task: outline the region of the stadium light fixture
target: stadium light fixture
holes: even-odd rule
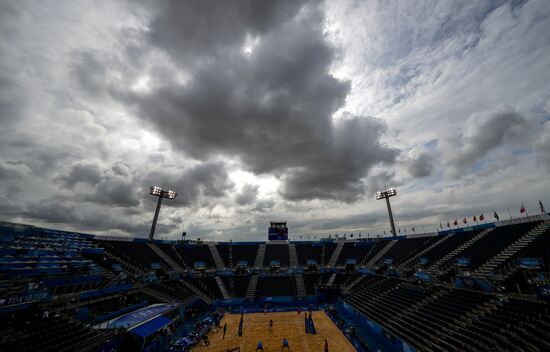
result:
[[[389,198],[397,195],[397,191],[393,188],[389,188],[389,189],[384,191],[380,191],[376,193],[376,199],[379,200],[385,199],[386,201],[389,216],[390,220],[391,228],[394,238],[396,235],[394,221],[393,217]]]
[[[174,190],[164,190],[159,186],[151,186],[150,189],[150,195],[158,197],[158,200],[151,228],[149,236],[149,242],[153,242],[153,238],[158,217],[163,197],[164,198],[172,200],[176,198],[177,194]]]

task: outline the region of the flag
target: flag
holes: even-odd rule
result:
[[[520,213],[522,214],[526,212],[526,210],[523,204],[522,204],[520,209]]]
[[[482,213],[479,217],[479,221],[483,221],[484,220],[484,216]]]
[[[545,213],[545,209],[542,202],[539,200],[539,204],[541,212],[541,213]]]
[[[459,224],[458,223],[457,219],[455,219],[454,224],[455,226]]]
[[[494,217],[498,222],[499,220],[499,216],[495,210],[494,211]]]
[[[477,222],[477,219],[475,215],[474,214],[473,221],[473,222]]]
[[[464,217],[463,222],[463,223],[467,224],[467,220],[466,217]]]

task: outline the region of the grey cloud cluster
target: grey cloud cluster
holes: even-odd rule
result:
[[[420,151],[412,154],[415,154],[405,159],[405,164],[406,168],[410,175],[415,178],[422,178],[431,175],[434,169],[434,165],[435,161],[433,156],[429,153],[424,151]]]
[[[543,166],[550,170],[550,121],[548,121],[543,125],[542,133],[539,139],[536,143],[535,146],[537,150],[538,154],[538,159]]]
[[[189,73],[190,80],[183,84],[175,80],[164,84],[148,94],[126,94],[124,98],[139,108],[136,114],[154,126],[176,146],[197,160],[205,160],[220,155],[239,158],[249,170],[257,174],[272,173],[284,176],[281,194],[289,200],[315,199],[355,200],[364,193],[363,179],[375,163],[392,163],[398,152],[379,142],[386,126],[378,119],[364,117],[350,117],[334,123],[332,116],[342,106],[349,91],[349,83],[333,78],[330,72],[336,50],[326,41],[322,26],[323,17],[316,4],[304,4],[296,2],[265,3],[238,2],[223,2],[218,11],[209,11],[195,2],[181,4],[177,2],[168,3],[151,23],[150,34],[151,44],[165,50],[182,71]],[[248,52],[242,50],[250,37],[254,40]]]
[[[171,170],[154,171],[144,176],[142,183],[144,188],[153,185],[160,185],[166,188],[173,189],[178,192],[178,196],[171,204],[183,206],[191,206],[204,197],[220,198],[225,196],[229,190],[233,189],[234,185],[229,179],[224,162],[206,162],[196,165],[181,169]]]
[[[237,204],[242,205],[248,205],[254,203],[256,200],[259,186],[255,185],[245,184],[237,195],[235,200]]]
[[[462,175],[468,171],[475,163],[481,160],[490,152],[496,148],[503,145],[516,145],[524,141],[529,140],[532,125],[523,115],[510,108],[503,108],[502,110],[489,113],[479,113],[473,114],[466,120],[464,132],[460,138],[448,136],[447,139],[440,141],[446,163],[452,175]]]

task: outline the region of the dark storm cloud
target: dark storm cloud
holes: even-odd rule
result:
[[[434,160],[433,156],[425,152],[421,152],[416,157],[410,158],[406,161],[406,166],[407,170],[412,177],[417,178],[421,178],[426,177],[432,174],[434,167]]]
[[[22,213],[26,218],[50,224],[77,224],[82,231],[123,231],[134,235],[146,233],[150,225],[148,220],[144,222],[143,217],[131,218],[124,216],[115,209],[101,205],[96,205],[83,207],[81,203],[71,203],[64,201],[46,199],[35,203],[29,204],[26,211]]]
[[[72,166],[71,171],[66,175],[58,177],[63,183],[66,187],[73,188],[76,184],[81,183],[89,184],[93,186],[100,182],[103,176],[101,170],[97,165],[93,164],[85,164],[79,163]]]
[[[251,204],[256,201],[259,186],[255,185],[245,184],[237,195],[235,199],[236,203],[239,205],[246,205]]]
[[[139,108],[138,115],[153,125],[177,147],[198,160],[205,160],[218,155],[240,158],[247,168],[256,174],[271,173],[284,176],[281,194],[289,200],[318,199],[356,200],[364,191],[363,179],[374,164],[381,162],[393,162],[395,151],[382,145],[379,138],[386,128],[380,121],[372,118],[347,117],[339,122],[333,122],[332,115],[343,105],[350,88],[349,83],[337,80],[329,73],[336,52],[323,35],[323,16],[315,5],[302,5],[294,2],[266,4],[237,2],[225,12],[219,10],[207,11],[195,3],[201,15],[188,16],[189,7],[169,3],[151,23],[150,34],[151,43],[167,51],[174,62],[191,75],[189,82],[166,82],[149,94],[118,93]],[[241,50],[250,34],[255,40],[248,54]],[[189,56],[201,64],[189,63]],[[220,9],[229,5],[225,1]]]
[[[228,48],[236,49],[241,46],[247,35],[261,35],[284,22],[292,19],[305,2],[296,0],[269,1],[237,0],[226,1],[222,0],[205,2],[189,0],[185,1],[172,0],[161,3],[160,9],[155,9],[158,14],[150,25],[149,38],[153,44],[163,48],[173,56],[184,60],[191,57],[193,63],[197,57],[221,55]]]
[[[137,197],[139,191],[133,184],[132,180],[125,180],[112,178],[108,178],[99,183],[95,189],[93,194],[85,198],[85,200],[95,202],[101,204],[108,204],[112,206],[129,207],[137,206],[141,203]]]
[[[376,163],[383,162],[390,163],[394,161],[397,152],[380,144],[378,138],[385,130],[385,126],[379,120],[372,118],[348,118],[335,126],[331,145],[323,145],[304,162],[303,166],[290,170],[289,175],[284,178],[285,184],[281,194],[286,198],[294,200],[315,198],[340,200],[345,201],[352,201],[357,199],[365,193],[366,185],[363,179],[370,168]]]
[[[143,188],[153,185],[160,185],[164,188],[176,190],[178,193],[177,197],[171,204],[178,205],[189,206],[201,199],[205,197],[210,197],[215,198],[224,197],[234,186],[230,180],[227,171],[223,162],[209,162],[186,168],[181,171],[164,171],[160,172],[156,171],[149,174],[144,177]]]

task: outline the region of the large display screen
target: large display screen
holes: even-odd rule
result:
[[[288,228],[286,227],[270,227],[268,233],[268,238],[270,241],[273,240],[288,240]]]

